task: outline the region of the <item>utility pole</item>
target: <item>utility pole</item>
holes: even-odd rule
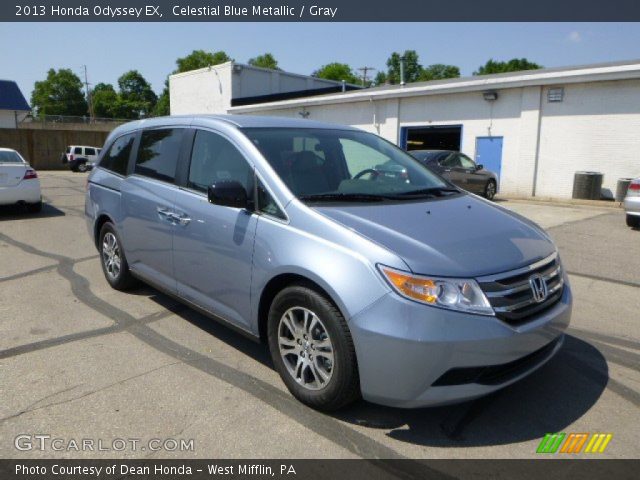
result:
[[[93,123],[94,117],[93,106],[91,92],[89,88],[89,85],[87,71],[87,66],[83,64],[84,73],[84,77],[88,104],[89,112],[90,123]]]
[[[405,85],[405,75],[404,71],[405,67],[405,56],[401,56],[400,59],[400,85],[403,86]]]
[[[358,68],[358,70],[363,72],[362,77],[362,85],[365,86],[366,86],[367,77],[367,73],[370,71],[375,71],[376,69],[372,67],[365,66],[363,67]]]

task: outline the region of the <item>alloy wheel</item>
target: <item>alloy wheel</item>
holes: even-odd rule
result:
[[[308,309],[301,307],[292,307],[283,314],[278,324],[278,346],[281,357],[288,372],[298,384],[310,390],[319,390],[325,387],[331,379],[334,368],[334,349],[326,327],[315,313]]]
[[[121,269],[121,260],[120,251],[117,239],[113,233],[108,232],[103,236],[102,253],[102,258],[105,269],[110,278],[115,280],[119,276]]]

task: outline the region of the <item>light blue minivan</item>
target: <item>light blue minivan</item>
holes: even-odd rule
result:
[[[454,186],[381,137],[352,128],[300,119],[242,116],[184,116],[137,121],[118,127],[108,138],[98,164],[89,176],[85,206],[89,232],[99,251],[105,277],[113,288],[125,290],[141,280],[206,314],[268,344],[275,367],[293,396],[316,409],[335,410],[359,398],[400,408],[446,404],[479,397],[517,381],[546,363],[561,347],[571,313],[572,295],[554,243],[537,224]]]

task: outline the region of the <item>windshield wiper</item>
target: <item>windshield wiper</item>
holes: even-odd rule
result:
[[[437,197],[460,193],[460,190],[456,188],[446,187],[432,187],[428,188],[404,192],[397,195],[407,197],[416,196],[435,196]]]
[[[392,197],[383,195],[373,194],[351,193],[325,193],[321,194],[316,194],[302,195],[297,198],[303,201],[359,201],[372,202],[381,201]]]

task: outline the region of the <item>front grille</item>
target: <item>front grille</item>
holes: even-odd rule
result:
[[[556,253],[545,259],[523,268],[509,272],[478,278],[478,283],[488,299],[498,318],[507,323],[514,326],[522,325],[555,305],[561,299],[564,285],[561,265]],[[530,282],[531,277],[536,274],[540,275],[547,284],[547,297],[542,301],[536,301]]]

